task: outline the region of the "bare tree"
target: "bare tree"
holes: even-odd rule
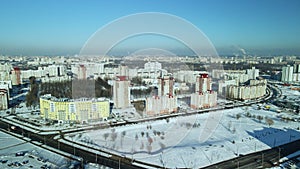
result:
[[[122,133],[121,134],[123,138],[126,134],[126,131],[122,131]]]
[[[117,137],[117,133],[113,132],[112,134],[111,132],[111,140],[114,141],[115,141]]]
[[[238,121],[241,116],[241,114],[236,114],[236,118]]]
[[[263,118],[262,116],[258,115],[257,118],[259,121],[260,123]]]
[[[269,118],[265,118],[265,122],[270,126],[274,124],[274,121],[273,120]]]
[[[166,148],[166,145],[161,142],[159,142],[160,148],[162,149]]]
[[[103,136],[105,140],[106,141],[109,136],[109,133],[104,133]]]
[[[147,150],[149,154],[150,154],[152,150],[152,146],[151,145],[147,145]]]
[[[234,127],[233,126],[232,133],[234,134],[236,132],[236,128]]]
[[[144,143],[142,141],[141,144],[140,149],[143,150],[144,148]]]
[[[150,137],[148,137],[148,142],[150,146],[153,142],[153,139]]]

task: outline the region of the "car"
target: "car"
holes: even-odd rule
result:
[[[27,157],[34,159],[34,156],[30,155]]]
[[[17,156],[23,156],[27,153],[25,152],[18,152],[14,155]]]
[[[0,160],[1,163],[4,164],[8,162],[8,160]]]
[[[26,160],[21,163],[26,164],[29,162],[29,161],[30,160]]]
[[[22,164],[18,162],[14,162],[14,164],[13,165],[17,167],[22,166]]]
[[[40,168],[43,169],[48,169],[48,168],[47,164],[42,165]]]

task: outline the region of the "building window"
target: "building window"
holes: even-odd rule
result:
[[[50,102],[50,112],[55,112],[55,104],[52,102]]]
[[[97,112],[97,105],[95,104],[90,105],[93,107],[91,107],[92,111],[93,112]]]
[[[75,113],[76,109],[75,104],[69,104],[69,112],[71,113]]]

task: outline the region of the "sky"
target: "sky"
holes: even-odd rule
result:
[[[102,27],[121,17],[137,13],[148,12],[159,12],[171,14],[184,19],[193,24],[205,34],[220,54],[225,53],[233,53],[237,51],[241,48],[245,49],[249,54],[262,54],[269,55],[284,54],[289,55],[296,54],[300,54],[300,0],[230,0],[226,1],[220,0],[150,0],[109,0],[111,1],[94,0],[0,0],[1,4],[0,17],[0,54],[9,55],[39,55],[74,54],[79,53],[81,49],[89,38],[98,30]]]

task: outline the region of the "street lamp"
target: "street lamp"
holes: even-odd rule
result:
[[[264,162],[264,153],[262,151],[262,161],[261,159],[262,163],[262,169],[264,165],[263,166]]]
[[[235,159],[237,160],[237,169],[239,169],[239,158]]]
[[[59,140],[57,140],[58,144],[58,150],[60,150],[60,144]]]
[[[282,148],[278,147],[279,151],[277,152],[279,153],[278,158],[278,162],[279,164],[281,153],[281,149]]]

